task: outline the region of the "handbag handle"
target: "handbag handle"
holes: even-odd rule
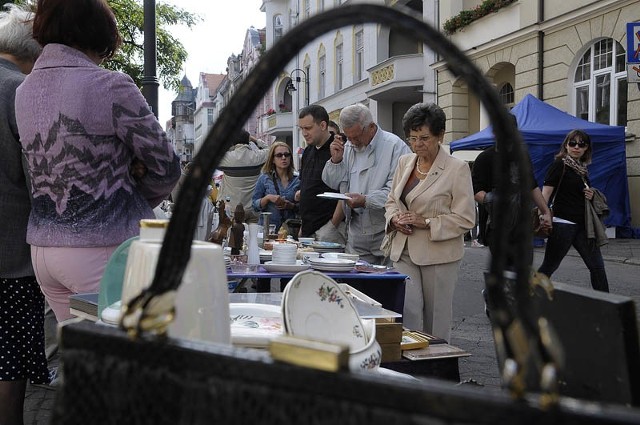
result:
[[[233,96],[208,134],[193,162],[193,167],[187,175],[164,239],[154,277],[150,286],[125,306],[120,325],[134,337],[148,331],[164,335],[172,318],[176,291],[179,286],[189,260],[192,239],[196,226],[198,209],[211,173],[215,169],[235,138],[233,136],[247,120],[279,74],[299,51],[318,36],[343,27],[361,24],[377,23],[426,45],[448,63],[449,71],[466,82],[470,90],[480,99],[490,118],[496,138],[496,144],[503,153],[499,160],[501,170],[517,169],[521,186],[518,191],[524,200],[530,190],[530,165],[525,159],[522,138],[499,98],[495,89],[465,54],[445,36],[425,22],[413,17],[411,10],[398,6],[391,7],[367,4],[353,4],[334,8],[305,20],[288,31],[277,44],[266,52]],[[489,301],[498,314],[491,315],[502,319],[492,323],[496,341],[502,341],[498,351],[503,353],[522,370],[528,369],[527,358],[515,356],[518,340],[541,339],[528,295],[530,262],[527,254],[532,248],[532,237],[529,227],[527,203],[522,202],[516,230],[518,243],[510,247],[508,231],[498,226],[494,233],[497,241],[486,281]],[[505,284],[504,271],[506,264],[507,252],[515,251],[515,259],[517,308],[512,307],[501,289]],[[514,190],[510,188],[508,171],[504,171],[498,189],[500,194],[496,218],[499,222],[508,211],[507,199]],[[530,356],[551,357],[538,352],[544,344],[531,344]],[[515,322],[521,331],[515,337],[509,328]]]

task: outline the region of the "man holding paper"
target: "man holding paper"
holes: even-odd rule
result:
[[[346,227],[340,214],[336,214],[337,200],[333,198],[325,198],[316,196],[328,192],[335,192],[321,180],[324,166],[331,156],[329,147],[334,138],[334,134],[329,129],[329,116],[324,107],[317,105],[310,105],[300,110],[298,125],[307,145],[302,156],[300,170],[300,189],[296,195],[296,199],[299,200],[299,211],[302,222],[300,237],[313,237],[319,241],[339,243],[344,244],[346,236]]]
[[[346,194],[351,199],[345,200],[345,212],[347,220],[348,238],[346,250],[348,253],[359,254],[361,259],[373,264],[381,264],[386,260],[380,248],[385,232],[385,206],[399,157],[412,152],[405,142],[397,136],[383,130],[374,122],[370,111],[364,104],[356,104],[344,108],[340,115],[340,125],[349,140],[345,141],[340,138],[334,138],[330,145],[331,158],[327,161],[321,179],[329,186]]]

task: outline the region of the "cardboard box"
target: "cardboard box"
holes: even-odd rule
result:
[[[390,343],[386,344],[380,344],[382,352],[381,363],[392,362],[396,362],[402,360],[402,353],[401,348],[399,343]]]
[[[400,344],[402,337],[403,328],[402,323],[386,322],[376,322],[376,339],[379,344],[389,344],[393,343]]]

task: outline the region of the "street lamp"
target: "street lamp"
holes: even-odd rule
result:
[[[144,57],[142,85],[142,93],[155,116],[158,117],[158,90],[159,84],[156,71],[157,59],[156,30],[156,0],[144,0],[143,11],[144,21],[143,25],[144,37],[143,43]]]
[[[290,80],[285,88],[290,94],[294,91],[296,91],[295,102],[295,108],[296,114],[293,115],[294,119],[297,117],[299,109],[299,91],[297,87],[301,81],[305,83],[305,98],[308,99],[308,75],[303,69],[295,68],[290,72]],[[293,138],[292,143],[294,152],[297,152],[300,147],[299,130],[296,124],[293,127]],[[294,163],[296,167],[299,167],[299,159],[298,155],[294,155]],[[296,85],[292,83],[295,79]],[[305,77],[301,78],[300,74],[301,74]],[[305,105],[309,103],[306,101]]]
[[[308,98],[308,78],[307,74],[304,70],[299,68],[295,68],[295,69],[291,71],[290,75],[291,81],[287,84],[286,88],[290,93],[297,90],[300,82],[305,83],[305,98]],[[293,84],[292,81],[296,81],[296,85]],[[296,72],[298,73],[294,78],[294,75]],[[305,77],[301,78],[300,74],[301,74]],[[295,105],[298,106],[300,105]]]

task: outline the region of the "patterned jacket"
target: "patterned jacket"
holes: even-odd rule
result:
[[[139,233],[139,219],[154,217],[152,209],[167,197],[180,175],[179,159],[138,88],[127,75],[102,69],[80,51],[61,44],[47,44],[32,71],[16,91],[16,119],[30,178],[33,203],[28,225],[27,242],[33,245],[48,247],[95,247],[116,245]],[[148,169],[144,177],[135,180],[130,172],[133,160],[141,161]]]

